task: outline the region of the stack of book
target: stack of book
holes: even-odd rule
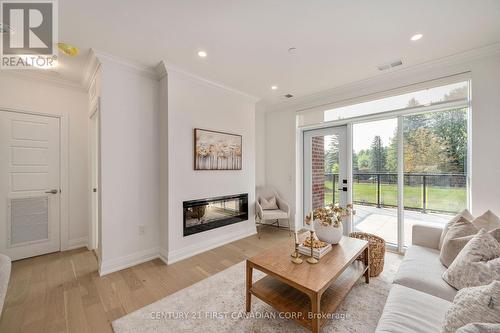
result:
[[[313,248],[313,257],[317,259],[319,259],[332,250],[332,246],[331,244],[327,244],[323,247],[319,248]],[[299,253],[306,256],[310,256],[311,252],[311,248],[306,246],[302,244],[301,243],[298,247],[298,249]]]

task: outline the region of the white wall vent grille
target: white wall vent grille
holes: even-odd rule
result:
[[[10,246],[14,246],[27,243],[48,240],[49,232],[49,226],[48,197],[45,196],[41,197],[34,197],[10,199],[10,225],[9,239]]]

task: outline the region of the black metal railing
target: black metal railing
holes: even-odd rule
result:
[[[404,183],[405,187],[404,204],[404,209],[417,210],[425,213],[429,211],[433,212],[454,213],[466,207],[466,198],[467,176],[463,173],[404,173]],[[397,173],[383,172],[353,173],[353,185],[354,189],[353,198],[353,203],[363,205],[375,206],[379,208],[384,207],[397,207]],[[338,182],[339,178],[337,173],[325,173],[325,194],[331,193],[332,197],[331,202],[335,203],[338,195],[337,191],[340,187]],[[454,191],[454,193],[459,195],[455,197],[445,198],[447,191]],[[359,185],[357,192],[355,184],[367,184],[362,191]],[[332,185],[330,188],[326,186],[327,182]],[[434,192],[429,194],[429,189]]]

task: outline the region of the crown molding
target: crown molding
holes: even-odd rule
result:
[[[207,79],[186,71],[174,66],[166,64],[162,61],[164,65],[167,72],[173,72],[181,74],[203,82],[210,85],[217,87],[236,94],[241,96],[254,103],[257,103],[260,99],[260,98],[250,94],[241,91],[230,87],[218,82]]]
[[[121,58],[98,50],[94,49],[93,48],[92,52],[95,56],[100,64],[111,63],[117,64],[125,68],[130,71],[143,76],[153,79],[157,79],[158,77],[154,67],[148,66],[132,61]]]
[[[100,63],[93,49],[90,49],[87,57],[87,61],[85,67],[82,79],[82,85],[86,90],[87,91],[89,90],[91,85],[100,66]]]
[[[72,89],[74,90],[85,91],[84,87],[79,83],[74,81],[63,79],[59,77],[36,70],[5,70],[0,72],[0,76],[10,76],[26,80],[35,80],[41,82],[48,83],[59,87]]]
[[[282,111],[299,111],[320,106],[324,104],[331,104],[336,102],[339,96],[345,95],[346,93],[357,90],[361,90],[388,80],[395,80],[414,75],[416,76],[420,74],[438,69],[438,68],[460,66],[469,67],[472,62],[500,54],[500,43],[495,43],[479,48],[474,49],[414,65],[393,70],[360,80],[352,82],[329,89],[297,98],[292,101],[286,101],[273,104],[267,106],[267,112]],[[465,70],[470,70],[470,68],[465,68]]]
[[[154,70],[157,76],[157,79],[160,80],[164,77],[167,76],[167,67],[166,63],[162,60],[154,67]]]

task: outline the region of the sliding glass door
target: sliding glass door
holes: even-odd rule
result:
[[[387,119],[353,124],[353,177],[352,192],[356,213],[353,220],[354,230],[370,233],[381,237],[388,243],[396,246],[398,242],[398,176],[397,172],[398,162],[398,143],[397,139],[398,131],[398,118]]]
[[[303,153],[303,177],[304,181],[303,202],[303,208],[304,216],[312,210],[321,207],[334,203],[342,205],[346,205],[348,200],[347,167],[347,151],[346,147],[347,131],[346,126],[339,126],[303,132],[303,142],[304,146]]]
[[[303,155],[303,215],[315,208],[333,203],[345,204],[352,203],[356,211],[351,225],[345,222],[346,232],[352,230],[370,233],[382,237],[390,247],[400,250],[411,243],[413,224],[444,225],[453,215],[468,207],[468,152],[469,142],[468,127],[470,96],[469,80],[445,85],[324,111],[324,120],[343,125],[315,130],[303,131],[304,146]]]

